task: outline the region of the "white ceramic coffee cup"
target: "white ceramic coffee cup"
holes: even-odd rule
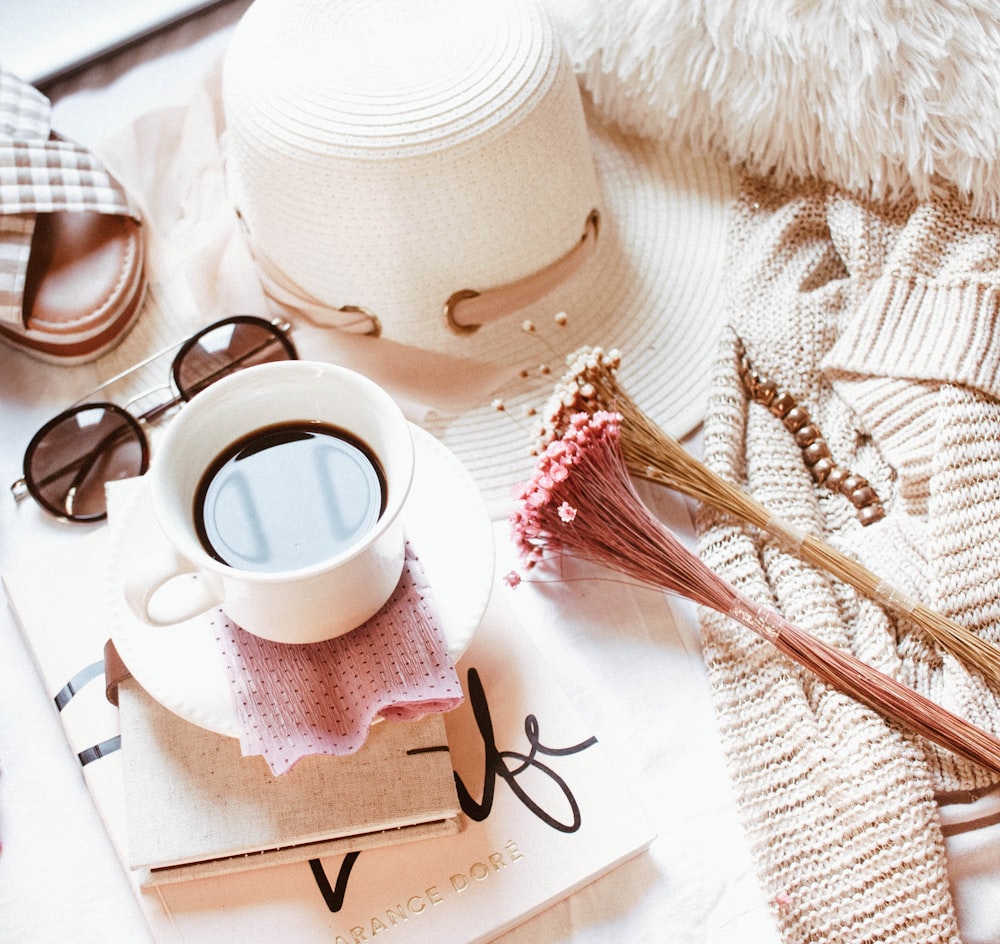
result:
[[[358,373],[330,364],[297,360],[253,366],[217,382],[188,403],[173,421],[157,448],[147,479],[153,511],[162,534],[151,535],[145,555],[135,562],[123,588],[129,607],[142,619],[156,626],[182,622],[218,605],[243,629],[267,639],[287,643],[307,643],[332,638],[354,629],[377,612],[393,592],[402,573],[404,546],[402,513],[413,477],[414,451],[409,425],[395,401],[379,386]],[[199,541],[195,507],[196,494],[203,474],[229,446],[256,430],[288,422],[318,422],[343,429],[369,446],[383,469],[386,487],[385,507],[375,524],[350,547],[332,557],[291,570],[262,572],[231,566],[212,556]],[[171,594],[166,588],[179,582],[184,592]],[[157,596],[171,600],[168,606],[156,605]]]

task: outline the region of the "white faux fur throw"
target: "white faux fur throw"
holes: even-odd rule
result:
[[[663,139],[684,139],[700,149],[710,148],[761,177],[773,172],[780,184],[815,177],[863,197],[890,198],[912,192],[920,199],[949,188],[968,200],[977,214],[1000,220],[1000,4],[983,0],[567,0],[546,0],[583,82],[603,116],[626,130]]]

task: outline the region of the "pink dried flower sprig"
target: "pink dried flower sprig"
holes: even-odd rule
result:
[[[925,631],[935,642],[982,675],[995,687],[1000,686],[1000,649],[971,630],[893,587],[879,576],[816,535],[804,533],[755,500],[735,483],[722,477],[698,460],[647,415],[625,390],[617,377],[623,359],[619,351],[585,346],[567,358],[568,371],[559,381],[543,410],[536,431],[536,453],[562,434],[578,412],[615,411],[622,415],[620,443],[624,459],[632,475],[675,490],[728,515],[732,515],[775,537],[783,547],[814,566],[824,570],[904,619],[904,628],[911,621]]]
[[[518,506],[511,516],[512,538],[527,567],[535,567],[551,554],[570,553],[626,575],[646,585],[677,594],[731,617],[829,684],[915,732],[994,771],[1000,772],[1000,740],[853,656],[831,646],[791,624],[779,614],[748,599],[685,548],[642,502],[632,483],[620,445],[621,415],[600,410],[572,415],[561,437],[550,442],[540,457],[530,481],[520,489]]]
[[[640,582],[683,595],[709,605],[725,592],[726,584],[716,577],[711,597],[701,595],[688,570],[692,561],[704,567],[645,506],[633,487],[620,447],[621,415],[599,410],[592,414],[578,413],[570,417],[560,438],[551,441],[540,456],[530,480],[516,494],[520,506],[511,515],[512,536],[519,553],[530,569],[547,557],[565,551],[623,572]]]

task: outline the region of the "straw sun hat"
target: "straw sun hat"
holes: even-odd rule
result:
[[[381,369],[426,363],[429,386],[450,378],[458,394],[420,419],[465,461],[488,498],[502,498],[531,471],[529,407],[542,407],[564,367],[564,356],[585,344],[620,348],[626,357],[620,377],[634,398],[673,435],[683,436],[699,424],[707,397],[708,367],[722,309],[719,289],[726,213],[733,186],[729,169],[656,143],[624,138],[588,116],[570,63],[546,11],[530,0],[255,0],[235,30],[222,67],[228,185],[266,291],[275,301],[315,323],[349,332],[377,334],[386,356]]]

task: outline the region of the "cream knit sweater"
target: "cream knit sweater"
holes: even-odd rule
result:
[[[1000,644],[1000,227],[971,220],[961,204],[948,198],[876,207],[819,184],[788,192],[748,178],[742,190],[731,232],[728,271],[730,324],[722,343],[705,430],[705,462],[798,528],[823,537],[898,588]],[[935,794],[991,786],[988,773],[884,722],[880,716],[819,682],[732,622],[707,611],[702,619],[706,654],[730,768],[759,871],[786,942],[935,944],[960,940],[948,885]],[[1000,696],[923,634],[724,514],[702,511],[700,553],[707,564],[758,601],[773,605],[795,623],[856,655],[986,729],[1000,734]],[[781,422],[763,407],[747,400],[738,372],[735,333],[741,337],[755,369],[788,391],[812,414],[837,463],[870,479],[886,507],[886,518],[864,529],[846,498],[814,485],[801,451]]]

